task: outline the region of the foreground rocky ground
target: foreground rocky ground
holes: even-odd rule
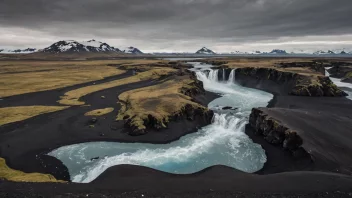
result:
[[[318,197],[352,197],[351,157],[347,154],[351,153],[352,137],[351,114],[352,102],[343,97],[345,93],[331,83],[328,78],[323,77],[323,68],[330,66],[327,62],[288,60],[243,61],[232,60],[206,60],[220,67],[223,72],[229,73],[232,68],[238,68],[235,81],[245,86],[259,89],[273,93],[275,97],[268,107],[253,110],[246,133],[266,150],[268,160],[263,169],[256,174],[248,174],[226,167],[216,166],[192,175],[172,175],[146,168],[134,166],[120,166],[112,167],[90,184],[16,183],[5,181],[0,182],[0,197],[7,197],[156,197]],[[0,157],[6,158],[9,167],[27,172],[51,173],[58,179],[69,181],[68,169],[54,158],[44,155],[49,151],[63,145],[92,141],[168,143],[209,123],[212,115],[203,107],[218,96],[204,91],[201,84],[190,74],[183,70],[188,66],[181,62],[163,62],[142,63],[137,61],[133,63],[107,63],[112,67],[117,67],[124,72],[96,81],[48,91],[11,96],[0,101],[1,109],[21,106],[29,107],[34,105],[68,107],[63,110],[40,115],[26,112],[33,118],[12,121],[0,127]],[[176,101],[186,105],[175,105],[177,111],[166,109],[160,114],[156,107],[163,102]],[[145,97],[144,92],[153,93],[154,97]],[[153,90],[163,90],[161,94]]]

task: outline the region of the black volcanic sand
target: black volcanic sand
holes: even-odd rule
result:
[[[297,131],[303,140],[303,148],[311,154],[311,159],[295,159],[288,153],[283,151],[281,147],[271,145],[264,140],[263,137],[254,135],[252,127],[248,127],[246,133],[257,143],[261,144],[267,153],[268,161],[265,165],[264,169],[257,173],[262,174],[273,173],[279,171],[292,171],[301,170],[322,171],[340,173],[351,175],[352,173],[352,116],[352,101],[342,97],[310,97],[288,96],[276,96],[269,106],[272,108],[261,108],[265,113],[284,124],[289,128]]]
[[[299,97],[278,97],[274,108],[264,109],[264,112],[288,126],[290,128],[297,131],[299,135],[303,138],[303,148],[311,154],[314,162],[315,170],[329,171],[352,175],[352,155],[352,101],[344,98],[310,98],[306,99]],[[287,108],[287,103],[294,103],[296,105]]]
[[[337,197],[351,197],[352,177],[342,175],[313,172],[298,172],[274,174],[263,176],[244,173],[227,167],[221,166],[212,167],[195,174],[187,175],[176,175],[165,173],[148,168],[128,165],[121,165],[110,168],[94,181],[89,184],[61,184],[39,183],[39,184],[0,182],[0,196],[3,197],[193,197],[278,197]]]

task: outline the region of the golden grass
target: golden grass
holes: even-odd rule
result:
[[[28,66],[17,65],[13,66],[0,66],[2,73],[0,73],[0,97],[4,97],[34,92],[56,89],[78,84],[102,79],[106,77],[124,73],[125,71],[117,69],[113,67],[103,66],[69,65],[52,65],[49,63],[43,66],[37,65],[30,68],[31,65],[36,63],[29,63]]]
[[[151,115],[155,118],[162,123],[167,123],[169,116],[173,115],[181,111],[186,104],[190,104],[197,107],[201,107],[199,104],[192,102],[190,97],[185,95],[181,93],[181,88],[187,88],[191,87],[190,85],[193,81],[186,76],[166,81],[160,84],[154,86],[143,88],[133,90],[122,93],[119,97],[122,106],[118,114],[117,120],[122,120],[125,116],[129,116],[132,120],[132,124],[140,129],[145,129],[144,123],[144,119]],[[165,126],[164,124],[161,125]]]
[[[67,92],[63,97],[62,95],[61,100],[57,101],[61,104],[68,105],[83,105],[86,104],[78,99],[81,98],[81,97],[98,91],[118,86],[137,82],[145,80],[157,79],[164,75],[166,75],[171,74],[171,73],[176,71],[175,69],[169,68],[155,68],[148,71],[139,73],[137,75],[122,79],[96,85],[92,85],[90,86],[84,87],[74,90]]]
[[[280,63],[288,63],[297,62],[295,63],[304,62],[309,62],[315,60],[312,58],[226,58],[222,59],[217,59],[220,61],[225,61],[229,62],[226,64],[224,64],[230,68],[242,68],[246,67],[263,68],[273,68],[279,71],[291,72],[296,73],[303,75],[310,75],[323,76],[319,72],[315,71],[310,68],[306,67],[293,67],[281,68],[276,66]]]
[[[61,110],[68,108],[67,106],[19,106],[17,107],[8,107],[0,108],[0,126],[3,125],[19,121],[25,120],[27,119],[41,114],[53,112]]]
[[[352,78],[352,72],[348,72],[345,76],[345,78]]]
[[[85,116],[100,116],[105,115],[115,110],[113,109],[115,108],[105,108],[103,109],[98,109],[85,113]]]
[[[60,88],[82,83],[99,80],[107,77],[124,73],[125,71],[117,69],[117,66],[107,66],[110,65],[122,65],[154,64],[162,61],[161,60],[129,59],[125,59],[123,60],[109,60],[87,61],[0,61],[0,97],[4,97],[27,93],[49,90]]]
[[[0,179],[4,179],[9,181],[20,182],[57,182],[64,183],[64,181],[58,180],[53,176],[49,174],[33,173],[24,173],[24,172],[12,169],[7,166],[6,163],[5,159],[1,158],[0,159]]]

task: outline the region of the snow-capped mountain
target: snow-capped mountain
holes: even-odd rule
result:
[[[17,49],[13,50],[7,49],[0,49],[0,53],[7,54],[14,54],[19,53],[23,54],[28,53],[32,53],[37,51],[37,49],[33,48],[28,48],[26,49]]]
[[[262,52],[260,51],[254,50],[256,51],[241,51],[235,50],[237,51],[232,51],[229,53],[220,53],[226,55],[226,54],[237,55],[255,55],[262,54]]]
[[[122,52],[130,54],[142,54],[144,53],[137,48],[131,46],[124,49],[121,49]]]
[[[55,43],[48,47],[43,49],[42,52],[56,53],[69,52],[115,52],[119,52],[121,51],[117,48],[112,47],[106,43],[101,42],[94,40],[79,42],[72,40],[68,40],[64,41],[60,41]]]
[[[233,51],[229,54],[248,54],[248,52],[234,51]]]
[[[216,54],[215,52],[205,47],[202,48],[195,53],[198,54],[205,54],[209,55]]]
[[[331,54],[335,54],[333,51],[329,50],[325,51],[323,50],[319,50],[317,51],[312,54],[317,55],[324,55]]]
[[[341,49],[334,49],[329,51],[331,51],[336,54],[352,54],[352,48],[343,48]]]
[[[275,49],[271,51],[270,54],[287,54],[287,52],[285,50]]]

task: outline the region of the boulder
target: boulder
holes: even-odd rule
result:
[[[90,119],[89,122],[90,124],[94,124],[98,122],[98,119],[94,117]]]

